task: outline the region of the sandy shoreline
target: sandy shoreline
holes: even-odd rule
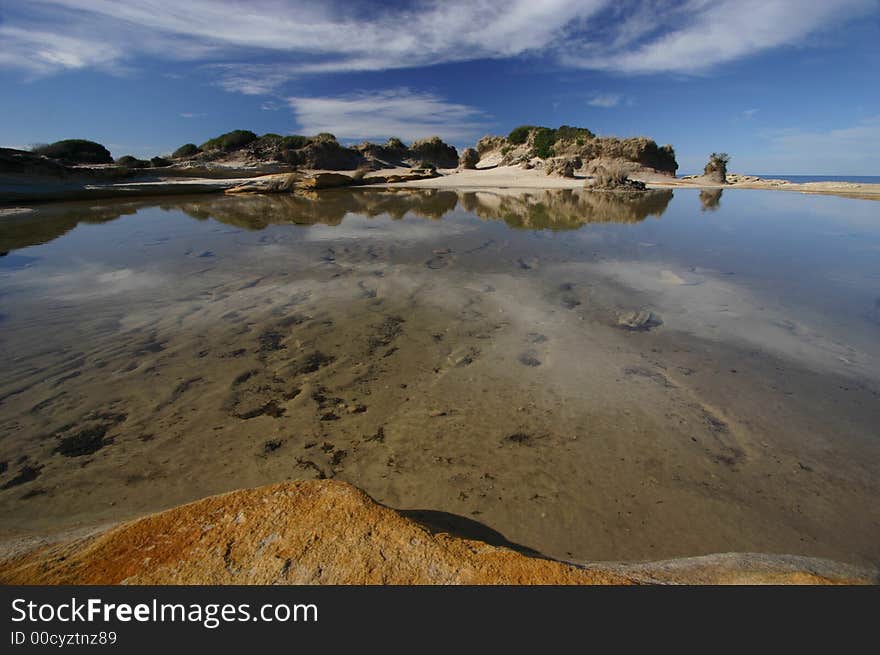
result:
[[[494,189],[505,188],[528,189],[570,189],[583,188],[590,178],[583,176],[567,178],[546,175],[543,171],[510,166],[475,170],[444,170],[439,178],[384,185],[391,187],[426,188],[477,188]],[[738,189],[776,190],[880,200],[880,184],[861,184],[845,182],[825,182],[793,183],[782,180],[757,178],[753,176],[729,175],[731,183],[721,184],[700,178],[673,178],[666,175],[642,172],[630,176],[647,184],[649,188]]]
[[[265,186],[265,193],[273,193],[272,183],[288,173],[254,175],[254,171],[232,167],[226,177],[212,177],[152,176],[148,178],[104,182],[86,178],[63,181],[49,178],[0,177],[0,204],[106,198],[123,198],[194,194],[222,193],[241,185]],[[379,170],[365,175],[363,187],[385,188],[497,190],[502,189],[574,189],[589,188],[591,177],[580,175],[570,178],[548,175],[541,169],[524,169],[518,166],[469,169],[441,169],[438,177],[400,182],[377,182],[376,178],[409,173],[409,169],[400,168]],[[738,189],[775,190],[874,200],[880,200],[880,184],[861,184],[845,182],[825,182],[793,183],[785,180],[763,179],[752,176],[730,175],[728,184],[721,184],[699,177],[675,178],[662,174],[643,171],[630,176],[654,189],[672,189],[681,188],[705,190]],[[305,176],[329,173],[350,175],[351,171],[316,171],[302,171]]]

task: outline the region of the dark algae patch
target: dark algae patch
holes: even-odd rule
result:
[[[4,490],[30,482],[39,477],[42,467],[26,465],[21,468],[16,476],[4,484],[1,488]]]
[[[283,441],[279,439],[274,439],[266,441],[263,445],[263,453],[268,455],[278,450],[282,445]]]
[[[293,373],[296,375],[309,374],[317,371],[322,367],[331,363],[336,359],[333,356],[325,354],[319,351],[315,351],[302,360],[294,369]]]
[[[244,412],[236,413],[234,415],[235,417],[241,419],[246,420],[258,417],[258,416],[267,415],[277,419],[285,414],[285,409],[279,406],[276,401],[271,400],[261,406]]]
[[[99,425],[84,429],[72,435],[62,438],[54,451],[68,457],[77,457],[92,454],[113,442],[112,438],[106,438],[105,436],[109,428],[107,425]]]

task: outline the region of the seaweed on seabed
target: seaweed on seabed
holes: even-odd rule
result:
[[[77,457],[92,454],[107,445],[113,443],[113,439],[104,438],[109,427],[105,425],[99,425],[93,427],[84,429],[72,435],[62,438],[56,447],[55,451],[67,457]]]

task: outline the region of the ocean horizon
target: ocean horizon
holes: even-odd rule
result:
[[[864,184],[880,184],[880,175],[873,176],[855,175],[803,175],[772,173],[746,173],[744,174],[759,177],[765,179],[780,179],[787,180],[793,183],[824,182],[846,182]],[[683,173],[676,177],[680,178],[690,175],[701,175],[700,171],[699,172]]]

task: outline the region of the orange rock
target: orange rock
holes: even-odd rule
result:
[[[830,582],[870,582],[844,566],[844,574],[826,562],[830,575],[813,566],[805,571],[800,558],[781,567],[764,561],[756,570],[753,562],[739,560],[718,568],[711,558],[693,558],[699,563],[690,567],[684,559],[652,565],[593,565],[585,567],[523,555],[511,550],[432,531],[379,504],[353,486],[332,479],[278,484],[210,497],[111,528],[103,533],[41,548],[0,561],[0,582],[8,584],[553,584],[625,584],[674,581],[721,582],[825,583]]]

